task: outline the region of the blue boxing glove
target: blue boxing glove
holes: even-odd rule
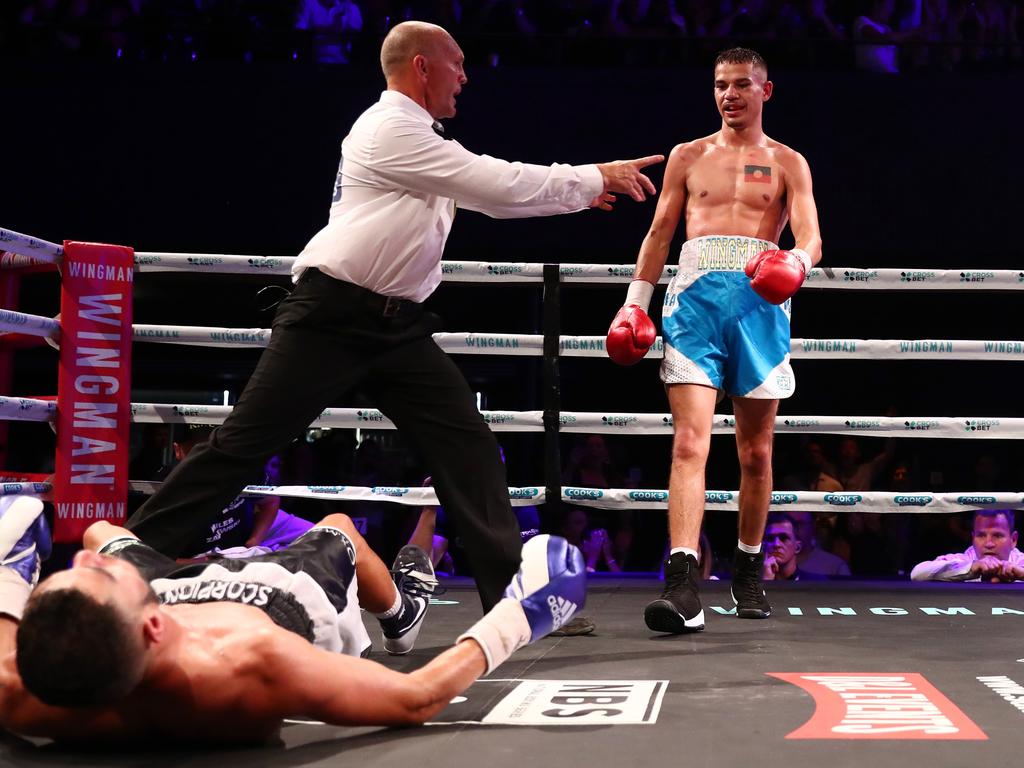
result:
[[[469,639],[475,640],[484,651],[488,674],[520,648],[540,639],[570,620],[577,610],[585,604],[586,563],[578,549],[559,536],[539,535],[529,540],[522,549],[522,565],[505,592],[505,597],[477,623],[458,638],[457,643]]]
[[[20,619],[29,594],[38,581],[41,561],[49,556],[51,549],[50,533],[43,511],[43,503],[37,498],[29,496],[0,497],[0,614],[6,614]]]

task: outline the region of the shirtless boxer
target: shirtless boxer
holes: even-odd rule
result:
[[[229,744],[265,741],[276,733],[284,717],[295,714],[338,725],[392,725],[421,723],[438,713],[453,697],[520,648],[565,623],[584,599],[585,568],[579,551],[558,537],[537,536],[524,546],[522,566],[500,602],[435,660],[406,675],[359,657],[365,638],[354,593],[369,611],[379,611],[395,595],[394,581],[344,515],[330,515],[284,550],[250,559],[181,566],[142,543],[127,530],[101,521],[90,526],[71,569],[54,574],[30,592],[38,572],[39,551],[49,545],[40,501],[27,497],[0,499],[0,726],[13,732],[76,744]]]
[[[732,590],[739,618],[766,618],[771,611],[761,580],[764,556],[761,546],[772,486],[771,463],[774,421],[779,399],[793,395],[794,380],[789,361],[790,300],[821,255],[821,240],[808,165],[800,154],[762,133],[762,107],[774,91],[763,58],[752,50],[736,48],[722,52],[715,62],[714,93],[723,127],[712,135],[676,146],[671,153],[653,222],[643,242],[624,306],[614,319],[607,338],[608,355],[619,364],[635,364],[655,340],[656,332],[647,312],[653,288],[661,276],[680,216],[685,215],[686,240],[681,250],[679,271],[667,290],[662,314],[665,357],[661,368],[674,422],[669,508],[670,555],[665,567],[665,589],[645,610],[646,625],[654,631],[677,633],[703,630],[704,617],[698,593],[698,545],[705,500],[705,470],[715,404],[725,394],[733,399],[740,467],[739,526]],[[797,245],[793,250],[779,250],[776,244],[788,221]]]

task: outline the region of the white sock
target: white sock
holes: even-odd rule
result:
[[[750,554],[757,554],[761,552],[762,548],[762,544],[758,543],[756,546],[752,545],[747,545],[739,539],[737,546],[740,551]]]
[[[687,547],[675,547],[670,550],[670,555],[680,553],[693,556],[694,558],[699,560],[699,555],[697,551],[691,548]]]
[[[402,593],[396,588],[395,591],[395,601],[387,611],[374,615],[379,619],[389,619],[398,616],[402,611],[404,604]]]

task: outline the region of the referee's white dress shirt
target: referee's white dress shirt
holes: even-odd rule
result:
[[[559,164],[544,166],[510,162],[470,152],[455,141],[442,139],[433,129],[433,120],[429,113],[404,94],[389,90],[357,119],[342,145],[342,157],[328,224],[311,239],[293,265],[292,274],[295,281],[308,267],[315,267],[332,276],[382,294],[422,302],[434,291],[441,279],[441,257],[457,206],[500,218],[543,216],[582,210],[603,191],[603,178],[595,165],[574,166]]]

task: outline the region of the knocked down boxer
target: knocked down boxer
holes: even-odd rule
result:
[[[580,551],[559,537],[537,536],[524,545],[522,567],[496,606],[458,638],[455,645],[413,673],[400,673],[360,657],[365,641],[355,599],[371,612],[387,614],[386,605],[395,608],[396,583],[345,515],[330,515],[286,549],[256,558],[179,566],[145,545],[126,530],[101,521],[89,527],[71,569],[54,574],[36,586],[40,561],[50,544],[40,501],[29,497],[0,498],[0,725],[11,732],[77,744],[122,744],[169,737],[177,743],[229,744],[264,741],[275,734],[286,716],[304,716],[339,725],[403,725],[424,723],[479,677],[492,671],[516,650],[540,638],[570,619],[585,597],[585,567]],[[398,614],[408,610],[408,592],[399,588]],[[425,594],[411,609],[422,612],[430,596]],[[387,618],[381,621],[388,646]]]

